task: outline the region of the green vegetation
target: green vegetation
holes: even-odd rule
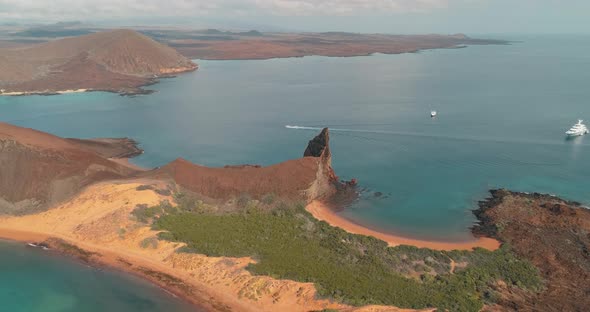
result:
[[[541,288],[541,281],[536,268],[527,262],[517,259],[507,246],[493,252],[481,249],[470,252],[464,251],[442,252],[408,246],[388,247],[385,242],[369,237],[351,234],[315,219],[301,205],[291,206],[280,204],[272,210],[256,209],[253,202],[243,196],[237,202],[247,208],[235,213],[218,213],[195,211],[194,207],[199,204],[181,196],[179,206],[174,209],[168,207],[144,208],[137,212],[138,218],[154,219],[153,228],[163,231],[158,238],[187,243],[186,252],[194,252],[212,256],[252,257],[258,261],[248,267],[251,273],[298,281],[315,283],[320,295],[333,298],[354,305],[376,304],[391,305],[408,308],[421,308],[434,307],[451,311],[479,311],[486,301],[492,301],[495,296],[490,285],[501,279],[511,285],[533,291]],[[449,273],[451,260],[466,264],[457,268],[454,274]]]
[[[158,246],[158,238],[156,237],[150,237],[143,239],[140,243],[140,247],[145,249],[148,248],[156,249]]]
[[[152,219],[158,215],[159,215],[163,214],[164,210],[163,204],[156,206],[149,207],[145,204],[141,204],[136,206],[136,207],[131,213],[139,222],[143,223],[147,223]]]
[[[119,228],[117,232],[120,239],[124,239],[125,237],[126,232],[127,232],[125,228]]]
[[[275,201],[277,196],[273,193],[269,193],[271,194],[266,194],[266,195],[262,197],[261,202],[266,205],[272,205]]]

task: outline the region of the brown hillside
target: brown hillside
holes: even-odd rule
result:
[[[304,157],[286,161],[266,167],[246,165],[242,166],[229,166],[214,168],[197,165],[183,159],[178,159],[167,165],[150,173],[150,176],[155,176],[159,178],[171,178],[179,185],[193,192],[215,199],[226,199],[246,194],[258,199],[271,194],[287,200],[300,200],[305,201],[333,195],[337,190],[339,184],[331,166],[331,156],[329,150],[329,132],[326,127],[320,134],[310,141],[305,153]],[[312,154],[307,151],[313,150]]]
[[[152,82],[156,77],[197,69],[196,65],[173,49],[132,30],[114,30],[52,41],[23,48],[0,49],[0,88],[5,92],[50,93],[58,91],[81,89],[102,90],[126,93],[132,93],[134,89]]]
[[[136,172],[104,158],[91,149],[86,148],[80,144],[48,134],[34,130],[17,127],[4,123],[0,123],[0,214],[23,214],[44,209],[73,195],[87,185],[101,180],[126,177]]]

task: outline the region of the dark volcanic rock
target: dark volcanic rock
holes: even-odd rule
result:
[[[329,157],[331,156],[329,148],[329,132],[328,128],[324,128],[317,136],[310,140],[306,149],[304,153],[304,157]]]

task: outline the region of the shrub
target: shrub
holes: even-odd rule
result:
[[[274,203],[276,199],[276,195],[273,193],[269,193],[271,194],[266,194],[266,195],[262,197],[261,202],[266,205],[270,205]]]
[[[145,249],[148,248],[156,249],[158,246],[158,239],[155,237],[150,237],[143,239],[140,243],[140,247]]]
[[[163,213],[163,210],[160,205],[149,207],[145,204],[140,204],[136,206],[136,207],[131,213],[137,220],[138,221],[142,223],[149,223],[149,221],[158,215]]]

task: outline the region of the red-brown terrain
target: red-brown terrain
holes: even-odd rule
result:
[[[526,292],[503,284],[498,284],[497,289],[502,296],[496,300],[497,304],[488,308],[489,311],[587,311],[590,305],[590,210],[577,203],[563,200],[549,195],[516,193],[505,190],[494,190],[490,199],[480,203],[480,209],[474,211],[481,223],[473,230],[477,233],[495,238],[511,246],[512,250],[521,258],[526,259],[536,266],[545,282],[544,289],[537,293]]]
[[[72,196],[86,186],[103,180],[124,178],[133,175],[136,171],[106,159],[116,155],[104,150],[105,156],[100,155],[79,140],[68,140],[34,130],[17,127],[4,123],[0,123],[0,214],[23,214],[43,210]],[[113,146],[122,144],[126,145],[125,140],[113,140]],[[114,150],[118,151],[121,147]]]
[[[233,34],[228,34],[212,36],[198,36],[186,39],[181,37],[180,39],[174,38],[175,34],[168,34],[157,39],[175,48],[182,54],[190,58],[220,60],[243,59],[262,59],[309,56],[313,55],[339,57],[362,56],[378,53],[393,54],[416,52],[422,50],[444,48],[456,48],[471,44],[504,44],[504,41],[472,39],[464,35],[396,35],[374,34],[356,34],[332,32],[334,33],[304,33],[300,34],[278,33],[253,35]]]
[[[306,201],[327,197],[334,194],[340,185],[331,166],[331,156],[329,148],[329,129],[325,129],[309,143],[303,158],[288,160],[278,164],[265,167],[247,165],[241,166],[228,166],[220,168],[205,167],[193,164],[183,159],[178,159],[148,174],[160,178],[170,177],[182,187],[200,195],[215,199],[225,199],[245,195],[258,199],[268,195],[276,196],[284,199]]]
[[[0,93],[17,94],[50,94],[62,91],[75,90],[98,90],[122,93],[141,93],[140,87],[155,82],[156,78],[182,72],[195,70],[198,66],[173,49],[132,30],[116,30],[95,33],[87,35],[56,40],[30,46],[0,49]]]

